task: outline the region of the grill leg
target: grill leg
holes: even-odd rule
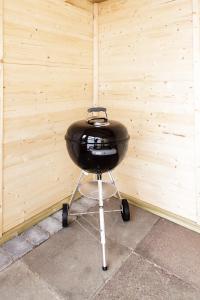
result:
[[[88,174],[86,172],[82,170],[80,175],[76,186],[71,196],[69,203],[69,207],[70,207],[74,199],[79,187],[81,181],[84,176]]]
[[[102,178],[101,174],[99,174],[97,175],[98,185],[99,203],[99,209],[100,227],[100,236],[102,248],[102,261],[103,263],[102,268],[105,272],[107,269],[106,259],[105,246],[105,228],[104,215],[103,198],[102,182]]]
[[[113,176],[111,171],[108,172],[112,185],[113,184],[114,185],[117,191],[117,193],[115,194],[117,194],[119,199],[122,200],[121,194],[120,193],[117,187]]]

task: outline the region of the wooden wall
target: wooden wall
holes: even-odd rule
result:
[[[127,126],[131,137],[128,155],[115,172],[120,190],[133,197],[196,222],[200,222],[200,94],[199,90],[200,60],[199,0],[176,0],[172,1],[156,0],[110,0],[94,5],[88,0],[0,0],[0,138],[3,143],[0,153],[0,167],[2,163],[2,151],[4,156],[3,171],[0,176],[0,189],[3,181],[3,198],[0,196],[0,235],[31,218],[71,194],[78,171],[68,156],[65,147],[64,135],[68,125],[76,119],[85,118],[85,109],[93,103],[107,106],[110,117],[120,120]]]
[[[195,184],[195,188],[197,205],[197,221],[199,225],[200,223],[200,90],[199,86],[200,78],[200,0],[193,0],[193,74],[194,84],[193,82],[194,88],[194,119],[195,125],[194,123],[195,147],[195,179],[196,177]]]
[[[150,0],[110,0],[99,4],[99,103],[108,108],[108,112],[111,117],[119,120],[127,126],[131,137],[128,154],[123,163],[117,168],[115,173],[117,177],[120,190],[134,197],[191,220],[197,221],[197,201],[195,187],[195,170],[197,163],[195,156],[195,122],[194,113],[195,109],[194,100],[194,42],[193,28],[194,24],[193,14],[194,4],[192,0],[178,0],[172,1],[158,0],[154,1]],[[196,56],[199,56],[198,50],[195,50]],[[198,33],[195,38],[199,39]]]
[[[34,1],[26,0],[5,0],[4,5],[4,140],[4,168],[3,223],[3,233],[61,200],[71,193],[78,170],[67,156],[67,152],[65,146],[64,135],[69,124],[76,119],[85,118],[85,111],[92,101],[92,66],[93,44],[93,6],[88,0],[38,0]]]
[[[0,0],[0,238],[2,235],[2,207],[3,189],[3,149],[2,145],[3,141],[3,0]]]

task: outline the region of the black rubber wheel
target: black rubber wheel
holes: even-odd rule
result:
[[[69,223],[68,222],[68,217],[69,205],[67,204],[63,204],[62,213],[62,226],[64,227],[68,227]]]
[[[121,207],[122,207],[121,215],[124,222],[128,222],[130,219],[130,213],[129,204],[127,200],[128,199],[122,199]]]

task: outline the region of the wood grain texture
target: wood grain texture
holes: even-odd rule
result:
[[[99,81],[99,42],[98,23],[98,5],[96,2],[93,6],[93,106],[98,106],[98,93],[99,85],[98,87]]]
[[[31,219],[57,204],[72,192],[78,171],[67,155],[64,138],[65,131],[70,123],[85,116],[85,111],[88,106],[99,104],[107,107],[110,117],[119,120],[127,126],[131,137],[128,155],[124,161],[116,170],[117,183],[121,191],[148,204],[192,222],[200,222],[200,106],[199,77],[200,67],[199,0],[152,1],[148,0],[111,0],[105,1],[71,0],[39,0],[35,1],[23,0],[5,0],[4,5],[4,39],[1,33],[2,15],[0,11],[0,58],[3,58],[2,38],[4,42],[4,67],[0,59],[0,89],[1,113],[1,122],[3,145],[4,158],[3,167],[4,184],[3,217],[3,232],[13,232],[14,228],[24,228],[19,224],[28,224]],[[1,226],[1,199],[0,202],[0,236],[2,231]],[[94,9],[92,2],[102,2]]]
[[[53,214],[57,211],[61,209],[62,209],[63,202],[64,203],[68,203],[70,199],[70,195],[69,197],[65,198],[51,206],[49,206],[44,210],[43,210],[37,214],[28,219],[5,232],[4,233],[2,237],[0,239],[0,245],[4,244],[7,241],[15,237],[25,231],[36,225],[41,221],[45,219]]]
[[[3,194],[3,109],[4,105],[3,92],[3,0],[0,0],[0,238],[2,235],[3,224],[2,219],[2,212]]]
[[[91,1],[87,0],[81,1],[83,0],[62,0],[65,1],[66,4],[74,6],[77,8],[77,7],[82,9],[86,9],[86,10],[91,12],[92,13],[93,8],[91,4]]]
[[[194,79],[194,119],[195,125],[194,129],[195,155],[195,186],[196,190],[197,210],[197,221],[200,225],[200,91],[199,87],[200,77],[200,1],[198,0],[193,0],[193,57]]]
[[[92,102],[93,58],[93,5],[86,0],[67,1],[61,0],[34,1],[24,0],[6,0],[4,7],[4,62],[4,143],[4,198],[3,231],[5,232],[31,218],[71,194],[78,171],[67,154],[64,137],[67,127],[76,119],[84,118],[86,109]]]
[[[88,0],[92,3],[100,3],[106,1],[110,1],[108,0]]]
[[[196,210],[195,182],[194,167],[195,162],[194,147],[194,110],[193,91],[194,87],[193,76],[193,21],[192,1],[184,0],[166,1],[162,0],[154,1],[125,0],[121,1],[110,0],[99,5],[99,100],[100,104],[107,107],[110,117],[119,120],[127,126],[131,137],[128,154],[126,158],[116,170],[118,184],[121,191],[143,201],[193,221],[197,221]]]

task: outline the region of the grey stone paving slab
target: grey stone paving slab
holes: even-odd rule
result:
[[[132,254],[121,268],[93,299],[98,300],[114,300],[118,299],[123,300],[188,300],[200,300],[200,291],[194,288],[190,285],[172,275],[170,275],[159,268],[138,255]]]
[[[52,217],[49,217],[45,219],[39,223],[38,224],[39,228],[40,227],[51,235],[55,234],[57,232],[62,229],[62,225],[61,222],[60,222],[56,219]]]
[[[62,223],[62,210],[60,210],[58,211],[51,216],[56,219],[60,222]]]
[[[60,210],[58,211],[51,216],[56,219],[60,222],[62,223],[62,210]],[[68,218],[68,222],[71,223],[76,220],[77,217],[75,216],[69,216]]]
[[[36,248],[29,254],[24,257],[23,260],[33,272],[37,274],[50,285],[54,286],[54,287],[64,299],[87,299],[120,267],[123,262],[130,254],[130,250],[125,247],[118,245],[112,241],[107,241],[109,270],[106,272],[101,271],[101,248],[100,244],[92,234],[87,232],[75,221],[67,228],[60,231],[43,244]]]
[[[79,201],[74,201],[71,206],[71,211],[74,212],[85,212],[86,209],[85,208]]]
[[[98,204],[98,200],[88,198],[84,197],[83,197],[79,200],[77,201],[86,208],[87,211],[88,209],[93,207],[97,205]]]
[[[60,299],[55,291],[52,289],[43,281],[37,276],[30,271],[25,264],[20,261],[17,261],[5,271],[0,273],[0,299],[5,300],[46,300],[53,299],[58,300]]]
[[[43,230],[38,226],[37,225],[33,227],[26,231],[21,235],[23,238],[29,242],[34,246],[38,246],[39,245],[43,242],[48,239],[50,235],[49,234],[48,232]]]
[[[152,230],[136,248],[136,252],[154,262],[162,267],[167,269],[178,276],[189,282],[194,284],[200,288],[200,234],[196,233],[185,228],[163,219],[161,219],[153,228]],[[199,297],[200,300],[200,294]]]
[[[105,213],[105,221],[106,233],[107,237],[115,241],[116,242],[126,246],[134,250],[137,245],[146,235],[150,231],[152,227],[159,219],[159,217],[132,205],[130,205],[131,219],[129,222],[123,222],[120,212],[109,213]],[[88,215],[81,218],[90,223],[98,230],[99,228],[99,218],[98,214],[93,215]],[[105,210],[116,209],[120,209],[120,201],[115,199],[111,199],[104,202],[105,206]],[[96,206],[94,210],[98,210],[98,206]],[[81,219],[78,220],[81,222]]]
[[[4,269],[10,265],[13,261],[9,255],[4,251],[0,248],[0,271],[4,270]]]
[[[3,250],[14,260],[20,258],[28,252],[32,250],[33,246],[21,236],[18,236],[5,243],[2,247]]]
[[[73,212],[85,212],[97,205],[97,200],[87,198],[83,197],[79,199],[73,202],[72,201],[71,210]]]

